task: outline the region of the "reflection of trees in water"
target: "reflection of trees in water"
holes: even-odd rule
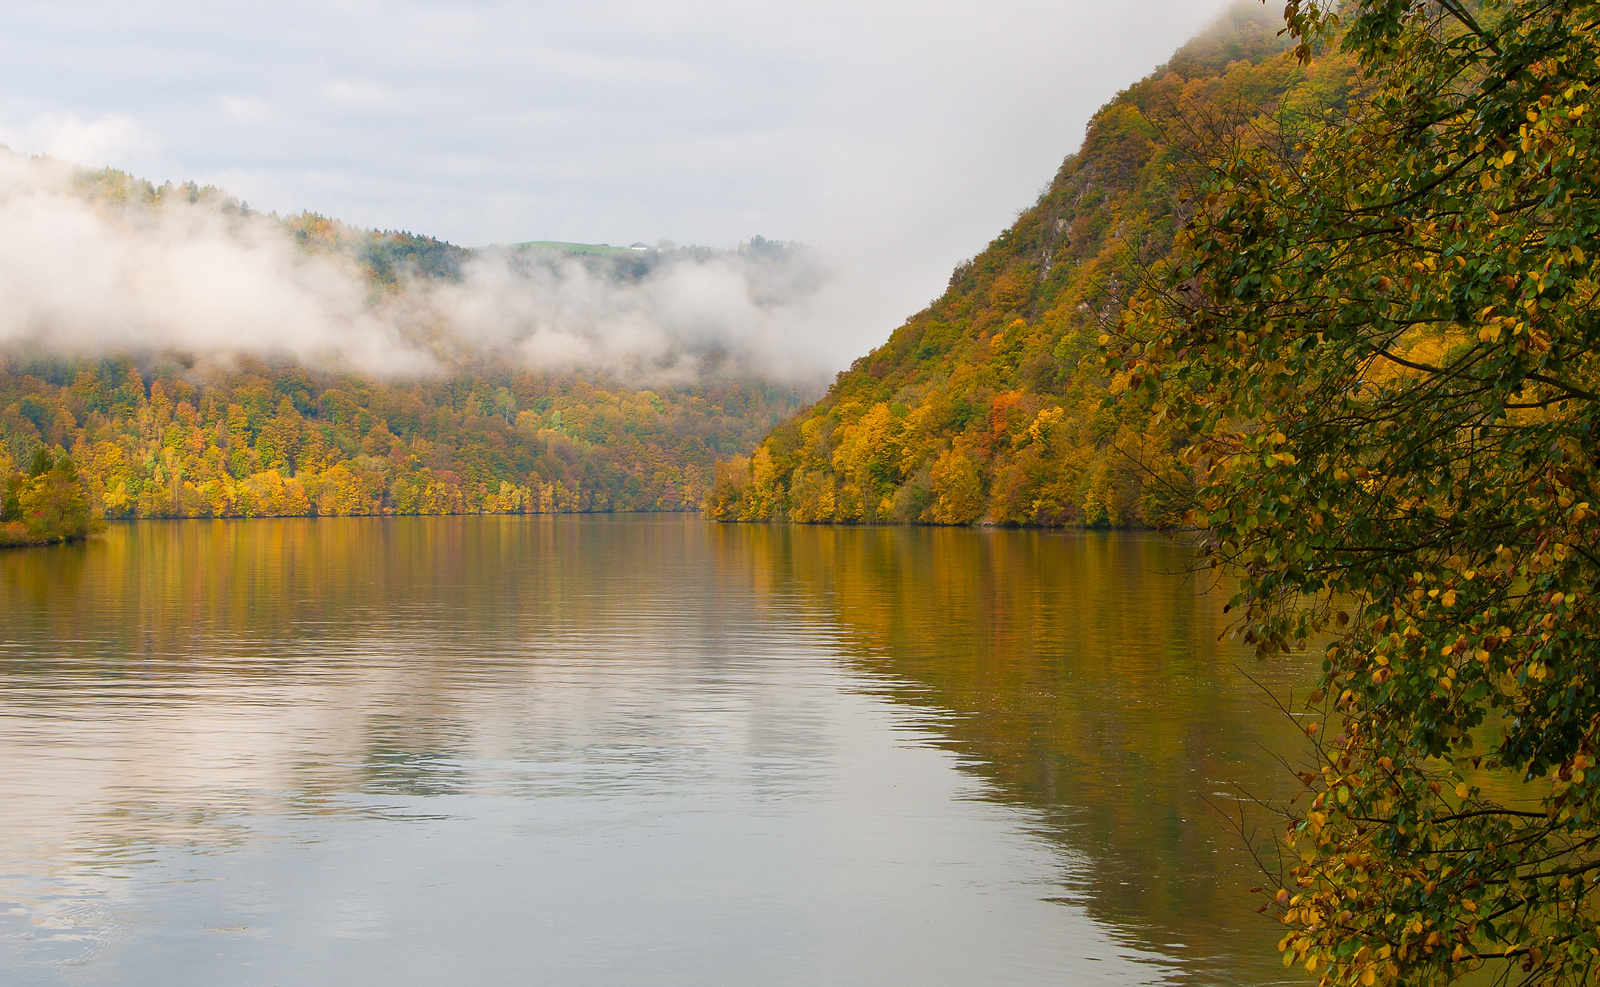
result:
[[[604,603],[581,592],[561,593],[570,578],[572,520],[489,517],[156,522],[115,525],[105,539],[57,549],[46,565],[26,552],[0,554],[0,577],[7,589],[9,618],[28,623],[34,639],[72,641],[71,656],[98,660],[103,675],[138,669],[145,662],[214,666],[219,661],[235,661],[239,674],[273,672],[290,645],[315,641],[328,672],[339,669],[339,643],[356,644],[376,638],[444,651],[456,631],[475,643],[485,625],[525,624],[531,630],[547,632],[581,619]],[[538,585],[528,586],[527,554],[538,553]],[[546,606],[520,607],[531,595]],[[513,558],[521,568],[515,579],[507,567]]]
[[[167,778],[160,763],[144,767],[158,800],[140,810],[145,822],[120,829],[161,839],[182,807],[239,782],[239,763],[255,763],[240,809],[274,792],[278,807],[300,814],[367,812],[387,797],[406,800],[463,791],[486,756],[526,763],[556,749],[586,751],[585,721],[652,714],[614,708],[615,693],[569,693],[561,710],[540,704],[541,674],[558,675],[561,661],[671,664],[674,688],[716,688],[716,662],[760,657],[807,626],[842,645],[866,687],[917,713],[967,767],[989,781],[992,798],[1029,808],[1042,834],[1085,862],[1080,883],[1064,893],[1151,948],[1181,943],[1191,955],[1234,957],[1273,936],[1244,893],[1255,875],[1204,801],[1237,781],[1272,789],[1283,775],[1262,749],[1284,750],[1289,733],[1234,667],[1239,653],[1219,642],[1221,598],[1176,575],[1185,552],[1158,538],[1137,535],[931,529],[702,525],[690,520],[472,517],[165,522],[120,525],[88,545],[0,554],[0,616],[20,644],[0,650],[0,678],[12,703],[58,702],[27,683],[80,683],[84,703],[138,695],[192,724],[197,750],[233,752],[209,774]],[[750,725],[750,744],[805,750],[795,726],[774,717]],[[1280,689],[1298,672],[1294,667],[1249,667]],[[1253,965],[1192,962],[1196,976]],[[234,735],[235,725],[263,722],[259,738]],[[506,739],[538,735],[549,749]],[[654,652],[618,640],[654,640]],[[567,783],[554,772],[535,787]]]
[[[995,783],[995,796],[1037,809],[1046,835],[1089,858],[1077,895],[1094,914],[1158,948],[1180,941],[1191,957],[1217,957],[1192,967],[1197,976],[1239,970],[1239,956],[1262,977],[1272,976],[1274,931],[1247,892],[1260,873],[1206,800],[1225,803],[1237,783],[1263,795],[1284,793],[1287,775],[1266,752],[1295,750],[1297,735],[1245,677],[1246,672],[1281,693],[1311,670],[1291,665],[1235,667],[1243,654],[1219,638],[1226,595],[1181,574],[1185,548],[1147,535],[893,528],[863,529],[773,527],[744,528],[723,550],[750,552],[757,570],[791,574],[796,592],[837,615],[857,667],[884,681],[887,695],[912,705],[941,707],[951,714],[930,722],[969,767]]]
[[[681,516],[640,520],[486,517],[141,522],[113,525],[105,538],[79,546],[0,553],[0,623],[11,631],[13,647],[0,646],[0,688],[14,709],[32,704],[53,718],[81,714],[84,725],[63,738],[99,756],[98,742],[129,750],[130,774],[98,797],[78,792],[78,802],[124,802],[140,786],[149,796],[117,825],[119,836],[163,842],[184,833],[202,843],[215,842],[185,820],[223,794],[230,810],[305,815],[366,813],[388,796],[411,798],[459,792],[484,781],[485,760],[601,764],[578,785],[558,771],[541,773],[530,791],[581,793],[600,782],[623,789],[644,770],[683,770],[630,750],[627,779],[605,766],[607,730],[661,729],[645,694],[619,705],[617,693],[637,686],[714,687],[720,675],[719,635],[742,633],[749,620],[719,612],[720,590],[750,596],[750,575],[713,573],[699,523]],[[750,721],[748,743],[763,750],[809,749],[805,725],[770,716]],[[614,663],[619,675],[562,678],[561,662]],[[125,706],[138,713],[112,727],[100,713]],[[620,673],[646,667],[644,679]],[[90,790],[109,781],[85,778]]]
[[[602,598],[573,566],[580,546],[569,518],[490,518],[155,522],[113,525],[105,537],[86,544],[0,553],[0,624],[9,630],[0,652],[0,684],[9,708],[45,718],[39,727],[85,749],[85,759],[110,757],[118,769],[34,782],[48,794],[30,820],[7,819],[8,835],[90,839],[110,855],[124,844],[226,846],[238,836],[221,818],[282,811],[305,816],[391,811],[360,796],[423,797],[459,791],[469,783],[463,762],[474,750],[476,728],[460,712],[471,692],[515,677],[495,642],[537,641],[589,620]],[[83,806],[116,806],[104,817],[84,817]]]

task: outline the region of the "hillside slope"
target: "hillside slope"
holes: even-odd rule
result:
[[[649,389],[594,374],[540,372],[497,359],[437,377],[388,380],[244,358],[229,366],[198,363],[169,354],[139,365],[125,356],[73,360],[0,353],[0,483],[42,448],[69,456],[85,479],[93,510],[108,518],[573,512],[694,509],[709,487],[713,461],[751,447],[762,433],[801,404],[796,390],[759,381],[716,379]]]
[[[1096,342],[1148,265],[1168,253],[1178,222],[1192,147],[1243,126],[1279,126],[1284,115],[1314,116],[1347,98],[1352,66],[1335,55],[1301,67],[1285,51],[1277,15],[1256,4],[1241,4],[1150,76],[1119,95],[1095,115],[1080,152],[1067,158],[1038,201],[976,257],[955,269],[945,294],[841,375],[820,402],[770,434],[750,457],[722,462],[705,512],[717,520],[786,519],[799,522],[881,522],[1122,525],[1163,523],[1186,480],[1174,454],[1186,438],[1145,417],[1130,403],[1108,409],[1102,399],[1118,383],[1101,369]]]
[[[125,248],[122,253],[82,251],[82,268],[57,278],[60,285],[110,281],[106,316],[87,305],[25,308],[29,285],[8,283],[9,328],[0,324],[0,491],[27,491],[43,482],[23,474],[32,462],[65,463],[60,475],[81,475],[89,509],[106,518],[569,512],[696,509],[708,492],[715,460],[745,451],[817,393],[814,387],[766,380],[711,347],[642,352],[637,360],[653,371],[667,355],[686,364],[651,376],[634,373],[620,359],[596,366],[545,363],[506,340],[461,339],[427,317],[405,323],[384,345],[406,344],[432,361],[425,371],[399,371],[229,345],[225,325],[163,336],[159,318],[143,336],[120,331],[141,287],[172,273],[202,281],[211,248],[236,249],[234,274],[282,270],[327,275],[321,268],[292,268],[296,258],[333,258],[353,288],[355,316],[399,308],[429,288],[467,285],[477,252],[417,234],[361,229],[310,213],[281,219],[261,216],[216,188],[148,182],[115,170],[72,172],[59,201],[87,204],[88,213],[56,208],[53,214],[111,231],[90,244]],[[801,248],[757,239],[739,251],[681,248],[623,257],[517,259],[513,274],[574,278],[598,298],[700,260],[742,264],[756,292],[784,280]],[[167,267],[130,265],[119,282],[115,259],[139,261],[146,249],[178,258]],[[0,525],[21,525],[28,505],[20,492],[0,515]],[[0,543],[48,540],[40,531],[0,531]],[[272,318],[269,332],[294,335],[294,320]],[[96,334],[81,323],[98,316],[111,326]],[[144,309],[183,316],[182,306],[173,303]],[[531,290],[507,295],[510,305],[539,297]],[[0,169],[37,166],[10,155]],[[218,299],[241,286],[224,278]],[[181,345],[186,338],[212,344],[203,349]]]

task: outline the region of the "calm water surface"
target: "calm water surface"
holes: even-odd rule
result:
[[[1259,687],[1283,693],[1312,674],[1294,663],[1260,666],[1223,641],[1218,594],[1176,574],[1184,551],[1152,535],[714,525],[686,517],[362,519],[134,523],[83,546],[0,552],[0,982],[8,985],[683,984],[817,985],[1262,984],[1282,981],[1271,924],[1253,912],[1254,864],[1211,806],[1233,806],[1238,784],[1263,796],[1283,792],[1286,775],[1266,751],[1293,749],[1294,727],[1266,709]]]

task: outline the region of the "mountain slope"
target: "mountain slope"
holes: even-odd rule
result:
[[[1186,438],[1128,405],[1103,407],[1106,391],[1119,385],[1101,370],[1095,343],[1147,266],[1167,253],[1182,215],[1180,202],[1191,148],[1246,126],[1278,126],[1283,115],[1315,116],[1346,97],[1352,76],[1349,63],[1330,56],[1303,68],[1284,52],[1279,19],[1256,4],[1243,4],[1177,52],[1167,64],[1099,110],[1078,153],[1068,157],[1040,199],[974,259],[956,268],[945,294],[841,375],[820,402],[770,434],[749,458],[723,462],[705,508],[718,520],[788,519],[795,521],[1128,525],[1162,523],[1186,480],[1174,454]]]
[[[44,482],[19,472],[38,460],[81,476],[91,510],[108,518],[694,510],[708,493],[714,460],[746,451],[816,393],[815,388],[767,380],[708,339],[662,333],[637,352],[597,345],[594,358],[551,359],[524,344],[553,325],[570,341],[607,343],[605,311],[586,324],[528,310],[560,288],[586,301],[634,300],[677,265],[717,263],[735,292],[755,292],[758,301],[809,273],[796,246],[757,240],[738,252],[684,247],[621,257],[515,257],[492,269],[504,277],[484,288],[484,254],[418,234],[359,229],[321,216],[264,217],[214,187],[150,183],[115,170],[77,171],[0,151],[0,205],[11,219],[0,325],[0,491],[25,491]],[[442,324],[448,308],[423,309],[431,293],[455,292],[456,310],[500,306],[511,331],[475,333]],[[340,358],[339,346],[365,337],[375,341],[353,359]],[[20,523],[27,496],[0,512],[0,525]],[[617,304],[636,330],[650,310]],[[272,307],[278,296],[298,291],[305,305]],[[4,534],[0,541],[41,540],[37,532]]]
[[[692,510],[706,493],[715,459],[752,447],[762,433],[801,404],[796,390],[756,380],[706,380],[649,389],[595,374],[540,372],[495,359],[430,378],[386,379],[325,371],[295,363],[240,358],[232,365],[207,364],[169,353],[136,362],[125,356],[71,359],[0,353],[0,483],[43,448],[69,455],[86,480],[92,508],[109,518],[384,514],[549,513],[621,510]]]

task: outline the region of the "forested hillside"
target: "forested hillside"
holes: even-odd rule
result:
[[[81,258],[87,272],[61,275],[60,284],[125,282],[108,290],[114,309],[97,336],[82,331],[74,315],[101,317],[91,306],[47,308],[32,297],[53,291],[15,282],[6,289],[42,312],[38,327],[14,317],[10,343],[0,331],[0,488],[13,492],[4,541],[46,541],[62,537],[55,511],[29,508],[33,489],[68,475],[81,478],[91,514],[105,518],[693,510],[706,497],[715,460],[745,452],[816,392],[807,387],[767,382],[695,340],[637,354],[632,373],[622,351],[597,349],[609,364],[542,363],[513,336],[479,339],[450,326],[426,306],[428,290],[454,288],[471,302],[464,271],[482,253],[411,233],[359,229],[315,214],[266,218],[217,189],[190,184],[157,186],[119,171],[75,171],[54,195],[91,212],[54,212],[110,230],[94,245],[124,245],[136,265],[143,246],[179,257],[169,267],[117,267],[103,256]],[[147,342],[163,339],[159,318],[147,318],[146,342],[116,346],[120,299],[166,277],[198,271],[188,297],[208,302],[205,266],[218,246],[236,251],[229,286],[261,267],[331,260],[327,268],[294,268],[277,282],[294,288],[296,279],[354,289],[354,318],[378,312],[394,330],[366,355],[404,348],[421,371],[373,370],[349,359],[319,360],[232,346],[224,322],[230,301],[188,319],[203,350]],[[739,252],[670,247],[639,256],[573,258],[549,251],[502,259],[504,276],[533,286],[503,294],[504,309],[538,300],[541,284],[578,284],[591,300],[635,286],[675,264],[743,264],[759,292],[791,286],[797,247],[756,238]],[[188,317],[180,300],[148,311]],[[124,230],[153,229],[163,236],[121,240]],[[336,346],[344,325],[322,330]],[[13,155],[7,166],[41,167]],[[288,336],[301,329],[287,319],[280,329]]]
[[[390,381],[246,359],[231,369],[168,360],[141,370],[128,359],[72,360],[0,356],[0,476],[10,475],[43,446],[69,454],[87,480],[92,504],[108,517],[155,517],[560,512],[694,509],[708,488],[713,460],[747,449],[770,427],[799,406],[793,391],[758,382],[714,381],[649,390],[584,375],[541,373],[494,362],[443,377]]]
[[[1174,455],[1187,437],[1130,404],[1106,407],[1103,398],[1126,382],[1111,378],[1096,355],[1098,337],[1118,320],[1123,302],[1149,265],[1167,254],[1182,214],[1196,147],[1241,127],[1281,128],[1343,103],[1352,82],[1351,61],[1335,54],[1303,66],[1286,53],[1277,12],[1242,4],[1149,77],[1117,96],[1093,118],[1080,152],[1067,158],[1039,201],[972,260],[957,268],[944,295],[841,375],[822,401],[772,433],[751,456],[722,464],[706,513],[721,520],[787,519],[797,521],[1130,525],[1169,521],[1189,480]]]

